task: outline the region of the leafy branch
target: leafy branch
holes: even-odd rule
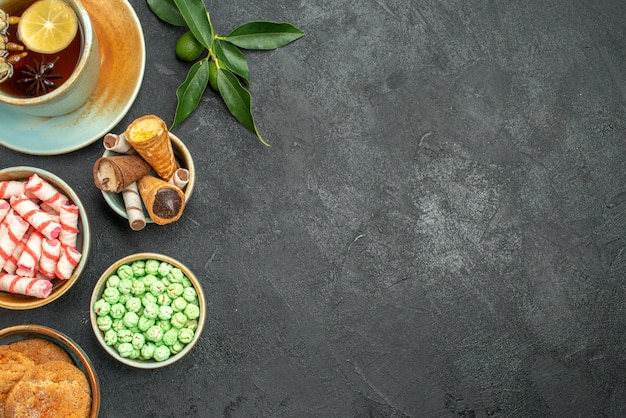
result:
[[[288,23],[280,22],[254,21],[242,24],[225,36],[221,36],[215,33],[211,19],[203,0],[147,0],[148,5],[153,13],[160,19],[174,26],[187,27],[192,36],[190,41],[196,43],[199,52],[189,59],[196,62],[189,68],[185,81],[177,88],[176,94],[178,102],[171,130],[179,125],[197,108],[208,86],[219,92],[230,113],[265,145],[270,146],[261,136],[257,128],[252,111],[252,98],[248,88],[250,81],[250,72],[247,61],[241,50],[273,50],[289,44],[305,35],[303,31]],[[203,58],[199,58],[205,50],[209,52]]]

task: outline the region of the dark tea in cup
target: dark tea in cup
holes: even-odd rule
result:
[[[0,91],[14,97],[35,97],[44,95],[58,88],[69,79],[75,69],[80,58],[83,47],[83,30],[76,15],[70,6],[62,0],[18,0],[6,3],[0,13],[0,64],[9,73],[0,73]]]

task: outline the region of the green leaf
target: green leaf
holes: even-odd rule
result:
[[[177,89],[176,94],[178,101],[173,123],[170,129],[173,129],[185,120],[197,107],[207,87],[209,76],[208,61],[206,59],[195,62],[191,67],[184,82]]]
[[[210,21],[210,17],[203,0],[173,0],[190,30],[198,41],[206,48],[211,50],[213,46],[214,33],[212,25]]]
[[[255,134],[264,145],[269,146],[269,144],[263,140],[257,128],[252,114],[251,99],[251,95],[241,84],[239,80],[233,73],[219,66],[217,74],[218,87],[221,95],[231,114],[245,127],[250,131]]]
[[[152,12],[160,19],[175,26],[181,26],[181,27],[186,25],[185,21],[173,0],[147,0],[147,3]]]
[[[250,73],[246,58],[236,46],[230,43],[217,39],[214,44],[214,51],[217,58],[232,72],[243,78],[249,84]]]
[[[288,44],[305,35],[305,33],[296,27],[288,23],[284,23],[260,21],[254,21],[243,24],[232,31],[225,39],[238,47],[250,50],[269,50],[278,48]]]

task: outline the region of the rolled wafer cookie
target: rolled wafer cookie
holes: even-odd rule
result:
[[[21,195],[10,197],[10,203],[15,212],[22,216],[30,224],[47,238],[57,238],[61,230],[61,225],[55,220],[55,216],[43,211],[36,203],[31,200],[23,193]]]
[[[80,260],[82,255],[75,247],[67,247],[62,249],[58,261],[55,267],[55,274],[56,278],[63,280],[69,279],[74,271]]]
[[[122,154],[131,154],[136,152],[134,149],[126,139],[123,133],[119,135],[113,133],[109,133],[104,136],[103,142],[104,149],[115,152]]]
[[[61,225],[61,231],[58,238],[63,247],[75,247],[77,242],[78,228],[79,208],[75,205],[69,202],[68,202],[60,206],[59,215],[59,222]]]
[[[172,177],[168,182],[178,187],[183,191],[189,181],[190,177],[190,173],[188,169],[184,168],[178,168]]]
[[[122,191],[122,195],[129,224],[132,230],[136,231],[141,230],[145,227],[146,223],[145,215],[143,210],[141,198],[136,181],[128,186]]]
[[[40,298],[45,298],[50,295],[52,288],[52,284],[50,280],[42,279],[31,277],[26,277],[0,272],[0,291],[5,291],[11,293]]]
[[[25,192],[25,181],[11,180],[7,180],[5,181],[0,181],[0,198],[4,199],[8,199],[12,196]]]
[[[29,236],[23,250],[18,259],[15,273],[22,276],[27,276],[34,277],[37,271],[42,252],[42,244],[43,236],[37,231],[33,231]]]
[[[13,251],[10,257],[6,261],[3,267],[4,271],[11,274],[16,274],[18,267],[18,261],[24,251],[28,240],[30,236],[34,230],[31,226],[29,228]]]
[[[150,217],[156,224],[163,225],[173,222],[179,219],[182,214],[185,207],[185,196],[180,188],[154,176],[148,175],[141,178],[137,183],[140,194],[146,208]]]
[[[25,191],[30,193],[35,196],[41,201],[41,205],[46,204],[53,208],[56,212],[60,212],[60,206],[69,202],[69,198],[62,193],[50,183],[40,177],[36,174],[32,174],[25,184]]]
[[[4,233],[0,238],[0,265],[2,268],[12,254],[15,249],[19,244],[23,237],[29,229],[29,224],[23,218],[17,215],[12,218]]]
[[[154,169],[158,176],[167,181],[173,176],[177,168],[177,165],[167,126],[163,120],[155,115],[145,115],[134,120],[127,128],[124,134],[125,138],[132,146]]]
[[[110,192],[119,193],[127,186],[150,172],[152,168],[141,156],[134,154],[132,155],[119,155],[103,157],[99,158],[95,163],[93,169],[93,176],[96,187],[105,192]]]
[[[10,206],[9,202],[3,199],[0,199],[0,221],[2,221],[9,211],[11,207]]]

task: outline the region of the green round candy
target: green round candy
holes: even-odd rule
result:
[[[139,317],[139,320],[137,326],[142,332],[146,332],[149,328],[155,324],[155,322],[154,318],[149,318],[144,315],[143,315]]]
[[[119,290],[115,287],[107,287],[103,292],[102,297],[104,300],[110,304],[113,304],[119,302],[120,293]]]
[[[162,328],[158,325],[154,325],[149,328],[146,332],[146,339],[153,342],[158,342],[162,340],[164,332]]]
[[[166,290],[166,286],[159,280],[155,280],[150,286],[150,291],[153,295],[157,296],[163,294]]]
[[[158,269],[161,263],[157,260],[151,259],[150,260],[146,260],[145,266],[145,270],[146,274],[157,275],[158,273]]]
[[[144,293],[142,297],[141,298],[142,305],[145,307],[147,305],[151,303],[156,303],[157,299],[152,293]]]
[[[187,344],[191,342],[194,336],[194,332],[190,329],[186,328],[183,328],[178,331],[178,336],[177,336],[179,341],[184,344]]]
[[[141,299],[137,298],[139,297],[129,297],[125,304],[125,307],[127,311],[135,312],[139,312],[142,307]]]
[[[123,282],[126,278],[126,280],[131,279],[134,277],[133,270],[131,266],[127,264],[126,264],[119,266],[117,270],[117,274]]]
[[[119,276],[115,275],[110,275],[106,282],[106,287],[110,287],[115,288],[119,285],[119,280],[120,282]]]
[[[168,280],[172,283],[182,283],[182,282],[184,278],[184,274],[180,268],[174,267],[173,266],[167,276]]]
[[[158,280],[156,276],[152,274],[147,274],[141,278],[142,283],[143,282],[146,289],[150,289],[150,287],[154,282]]]
[[[170,320],[162,320],[158,322],[158,324],[164,332],[169,331],[172,327]]]
[[[173,311],[173,310],[170,306],[166,305],[161,305],[163,306],[159,306],[159,310],[158,315],[159,319],[164,320],[168,320],[172,317]]]
[[[184,310],[186,307],[188,303],[182,296],[179,296],[172,301],[171,305],[170,305],[175,312],[179,312]]]
[[[133,347],[131,343],[129,342],[122,342],[124,343],[120,343],[117,347],[117,350],[120,355],[120,356],[125,358],[130,357],[133,351]]]
[[[164,261],[162,262],[161,262],[158,268],[158,275],[161,277],[166,277],[167,275],[173,267],[172,265]]]
[[[167,294],[168,293],[163,293],[157,296],[157,304],[158,304],[162,306],[168,306],[170,305],[172,300]]]
[[[110,330],[112,325],[113,320],[112,319],[109,315],[104,315],[106,316],[101,316],[97,317],[96,322],[98,326],[99,329],[104,332]]]
[[[164,333],[162,340],[165,345],[169,346],[173,345],[177,340],[178,342],[178,333],[177,329],[173,328],[168,331]]]
[[[133,349],[128,357],[130,359],[137,359],[140,357],[141,353],[140,349],[134,348],[133,346]]]
[[[131,293],[136,296],[139,296],[144,294],[146,290],[144,283],[140,280],[133,280],[131,289]]]
[[[113,330],[112,329],[105,332],[104,337],[105,344],[110,345],[108,346],[113,346],[118,343],[118,340],[117,333]]]
[[[195,302],[197,299],[197,293],[194,287],[192,286],[190,287],[185,287],[182,296],[187,302]]]
[[[184,314],[190,319],[195,319],[199,318],[200,314],[200,308],[196,305],[192,304],[188,304],[184,310]]]
[[[156,345],[152,342],[148,342],[144,344],[144,345],[141,349],[141,358],[148,360],[153,358],[155,349],[156,349]]]
[[[119,342],[124,343],[130,343],[132,340],[133,333],[131,330],[127,329],[122,329],[117,332],[117,337]]]
[[[132,270],[135,277],[140,277],[144,276],[145,272],[145,261],[141,260],[136,260],[138,261],[134,261],[131,265]]]
[[[165,345],[161,345],[161,346],[156,347],[153,357],[156,361],[163,361],[167,360],[170,356],[171,353],[169,348]]]
[[[173,345],[169,347],[172,354],[176,354],[182,351],[185,346],[186,345],[179,341],[178,341],[173,344]]]
[[[182,284],[178,283],[170,283],[167,287],[166,291],[169,297],[173,299],[177,298],[183,294],[184,288]]]
[[[192,319],[188,320],[184,327],[195,331],[197,329],[198,325],[198,321],[195,319]]]
[[[124,325],[128,328],[132,328],[137,326],[139,321],[139,317],[136,312],[127,312],[124,314],[123,321]]]
[[[141,333],[134,333],[133,336],[131,343],[135,349],[140,349],[144,346],[145,342],[145,336]]]
[[[117,332],[122,329],[126,329],[126,327],[123,323],[123,319],[121,318],[114,318],[111,325],[111,329]]]
[[[129,278],[122,278],[120,275],[120,282],[117,288],[121,294],[129,294],[131,293],[132,285],[132,280]]]
[[[186,315],[181,312],[177,312],[172,315],[170,322],[174,328],[183,328],[186,323],[187,323],[188,319]]]
[[[114,303],[116,304],[111,305],[110,312],[111,317],[115,319],[119,319],[123,317],[126,312],[126,310],[123,304],[119,303]]]
[[[143,312],[143,316],[144,316],[150,319],[154,319],[158,316],[159,310],[159,305],[156,303],[148,303],[144,308]]]
[[[93,310],[98,316],[102,316],[106,315],[110,312],[111,306],[107,301],[103,299],[98,299],[94,304]]]

